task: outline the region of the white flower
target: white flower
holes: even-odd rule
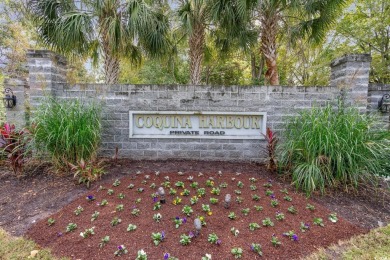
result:
[[[199,177],[203,176],[203,174],[204,173],[200,172],[198,174]]]
[[[211,254],[206,254],[206,256],[209,260],[213,259],[211,257]]]
[[[236,172],[237,177],[238,176],[242,174],[240,172]]]
[[[141,174],[141,171],[138,170],[136,173],[137,175]]]
[[[145,179],[150,179],[150,175],[145,175]]]
[[[164,179],[168,181],[169,181],[169,176],[165,176]]]
[[[186,179],[192,181],[193,180],[193,176],[190,176]]]
[[[222,175],[222,171],[218,171],[218,175],[222,176],[220,175]]]
[[[161,173],[159,171],[155,171],[155,175],[157,176]]]
[[[209,178],[210,180],[214,180],[214,178],[210,176]]]
[[[179,170],[178,175],[182,176],[180,175],[184,175],[184,173],[180,171]]]

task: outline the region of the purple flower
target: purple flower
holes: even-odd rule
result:
[[[276,195],[272,194],[269,196],[273,199],[276,197],[274,196]]]
[[[118,248],[118,250],[123,250],[123,249],[122,245],[120,245],[116,248]]]
[[[250,246],[251,251],[254,251],[254,247],[255,246],[251,245]]]
[[[93,195],[88,195],[87,198],[87,200],[91,201],[95,199]]]
[[[178,216],[177,215],[175,219],[178,220],[181,218]]]
[[[295,233],[294,235],[293,233],[292,238],[294,241],[298,241],[298,237]]]
[[[187,221],[186,217],[185,217],[182,219],[183,223],[186,223]]]
[[[221,245],[222,242],[219,238],[216,243],[217,245]]]
[[[270,179],[267,181],[270,183],[273,181]]]
[[[157,202],[158,198],[157,197],[153,197],[153,202]]]
[[[191,232],[193,231],[189,232],[189,237],[192,238],[195,236],[193,232]]]
[[[164,260],[165,260],[169,259],[170,255],[169,253],[165,253],[164,256]]]
[[[57,237],[60,237],[64,234],[62,232],[58,232],[57,235]]]
[[[161,233],[161,239],[162,241],[165,237],[165,232],[163,230]]]

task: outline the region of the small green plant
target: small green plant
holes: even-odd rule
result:
[[[269,217],[267,218],[266,218],[263,220],[262,221],[263,226],[270,227],[270,226],[274,226],[274,224]]]
[[[253,177],[249,178],[249,180],[252,184],[253,183],[257,182],[257,179]]]
[[[263,255],[262,250],[262,248],[260,244],[258,244],[252,243],[250,247],[251,251],[255,252],[256,253],[261,256]]]
[[[241,204],[243,202],[243,198],[238,196],[237,196],[235,201],[239,204]]]
[[[252,232],[253,231],[260,228],[260,225],[257,223],[251,223],[249,224],[249,228]]]
[[[162,217],[163,216],[159,213],[153,215],[153,220],[158,223],[161,221]]]
[[[108,236],[106,236],[102,238],[100,244],[99,242],[99,247],[102,248],[110,241],[110,237]]]
[[[279,212],[277,212],[275,216],[276,220],[281,221],[285,219],[285,215],[283,213]]]
[[[114,217],[110,223],[111,223],[111,226],[116,226],[122,222],[122,220],[120,218],[116,217]]]
[[[199,188],[198,190],[197,188],[197,193],[198,197],[204,197],[206,193],[206,192],[205,188]]]
[[[103,199],[102,202],[101,201],[99,205],[102,206],[102,207],[107,205],[108,203],[109,202],[105,199]]]
[[[79,205],[74,211],[74,214],[77,216],[81,214],[84,210],[84,208]]]
[[[177,216],[178,217],[175,217],[173,221],[174,221],[175,227],[176,229],[180,227],[184,222],[185,224],[187,220],[185,219],[187,218],[181,218]]]
[[[144,188],[141,187],[137,189],[137,192],[140,193],[144,192]]]
[[[274,193],[274,191],[268,189],[265,191],[265,195],[268,196],[275,194]]]
[[[180,237],[180,243],[183,245],[189,245],[191,242],[191,237],[186,235],[187,234],[182,234]]]
[[[242,194],[241,190],[234,190],[234,193],[238,195]]]
[[[69,223],[66,228],[66,232],[71,232],[75,230],[77,228],[77,224],[73,223]]]
[[[147,260],[148,258],[146,252],[142,249],[140,250],[138,250],[137,254],[137,258],[136,256],[135,260]]]
[[[252,195],[252,200],[257,201],[261,200],[260,199],[260,196],[256,194]]]
[[[308,203],[306,207],[306,209],[310,209],[308,210],[313,211],[315,210],[315,206],[312,205]]]
[[[268,183],[263,184],[263,187],[269,188],[273,186],[272,185],[271,181],[266,182]]]
[[[298,237],[293,230],[291,230],[282,234],[284,235],[282,236],[285,236],[289,238],[294,241],[298,241]]]
[[[196,196],[192,196],[194,197],[191,197],[190,201],[191,205],[195,205],[198,201],[198,197]]]
[[[140,209],[136,208],[133,208],[131,212],[132,215],[135,216],[139,216],[140,212]]]
[[[137,226],[133,224],[129,224],[127,228],[128,233],[129,232],[134,231],[137,229]]]
[[[242,256],[243,251],[242,248],[238,247],[235,247],[231,249],[231,252],[236,259],[241,258]]]
[[[110,189],[108,189],[107,192],[108,195],[112,195],[114,192],[114,190]]]
[[[190,216],[193,212],[193,208],[192,210],[191,206],[185,205],[182,210],[182,211],[186,216]]]
[[[114,188],[115,187],[119,186],[121,182],[120,181],[119,179],[116,179],[113,184]]]
[[[230,212],[228,216],[229,219],[234,220],[237,218],[235,213],[234,212]]]
[[[119,199],[124,199],[125,197],[126,196],[122,193],[118,194],[118,196]]]
[[[53,218],[49,218],[47,221],[47,225],[50,226],[54,225],[55,224],[55,220]]]
[[[197,183],[199,182],[192,182],[190,185],[191,188],[196,189],[197,189],[199,184]]]
[[[91,222],[96,220],[99,216],[101,214],[97,211],[96,211],[92,214],[91,218]]]
[[[286,195],[285,197],[284,195],[284,200],[291,202],[292,200],[292,198],[291,197]]]
[[[151,237],[155,246],[158,246],[165,238],[165,233],[163,230],[162,232],[154,233],[152,233]]]
[[[212,244],[215,244],[220,245],[221,243],[221,242],[218,237],[215,233],[210,233],[212,234],[209,234],[208,238],[208,242]]]
[[[95,234],[94,232],[94,228],[96,227],[91,227],[93,228],[85,229],[85,231],[80,233],[80,236],[84,238],[84,239],[89,237]]]
[[[135,201],[136,205],[137,204],[141,203],[142,199],[141,198],[137,198]]]
[[[103,161],[97,162],[93,160],[91,160],[86,162],[82,157],[76,164],[68,163],[71,169],[71,170],[74,174],[74,178],[78,177],[79,178],[78,182],[79,184],[84,183],[89,189],[91,182],[96,181],[96,180],[101,178],[101,176],[105,174],[104,168],[101,166],[102,162]]]
[[[184,189],[180,194],[182,196],[189,196],[190,195],[190,191],[188,189]]]
[[[276,199],[271,199],[271,202],[270,203],[272,207],[277,207],[279,205],[279,201]]]
[[[296,214],[297,213],[297,209],[293,206],[290,206],[287,210],[288,212],[292,214]]]
[[[244,186],[244,184],[240,181],[238,181],[237,186],[239,188],[243,188]]]
[[[155,189],[156,188],[156,184],[154,183],[153,183],[149,186],[151,189]]]
[[[245,216],[247,216],[249,214],[250,210],[249,208],[245,208],[241,210],[241,213]]]
[[[321,218],[314,218],[313,223],[316,225],[323,227],[325,226],[323,222],[323,219]]]
[[[173,205],[177,205],[181,204],[182,199],[180,197],[176,197],[172,202]]]
[[[202,204],[202,210],[207,213],[211,211],[210,206],[207,204]]]
[[[264,207],[255,205],[254,207],[256,211],[261,211],[264,209],[262,208]]]
[[[257,186],[253,184],[251,185],[250,186],[251,191],[253,191],[257,190]]]
[[[136,186],[135,185],[131,183],[127,186],[128,189],[132,189]]]
[[[223,182],[218,186],[221,188],[227,188],[228,186],[229,185],[225,182]]]
[[[166,188],[170,188],[170,182],[168,181],[164,181],[162,184],[163,187]]]
[[[336,223],[338,220],[337,213],[331,213],[328,217],[328,218],[332,223]]]
[[[271,244],[275,247],[277,247],[281,245],[281,243],[275,234],[273,236],[272,234],[271,240]]]
[[[214,205],[218,203],[218,199],[216,198],[210,198],[210,203]]]
[[[219,196],[217,195],[220,195],[220,189],[215,187],[213,187],[211,191],[211,194]]]
[[[175,184],[176,187],[180,188],[184,188],[185,186],[183,182],[181,181],[177,181]]]
[[[157,210],[161,209],[161,203],[160,202],[156,202],[153,206],[153,210]]]
[[[281,189],[280,192],[285,194],[288,195],[289,194],[287,189],[285,188],[286,189]]]
[[[120,204],[116,206],[116,211],[119,212],[124,210],[124,205],[122,204]]]
[[[172,195],[176,195],[177,191],[175,189],[171,188],[170,187],[169,194]]]

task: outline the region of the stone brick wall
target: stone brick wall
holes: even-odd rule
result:
[[[390,94],[390,85],[371,83],[368,88],[368,97],[367,99],[368,103],[367,108],[370,113],[374,113],[380,118],[381,122],[385,125],[389,125],[390,119],[390,113],[382,113],[378,111],[378,102],[382,99],[383,95],[388,94]]]
[[[264,140],[224,139],[181,139],[177,138],[157,139],[142,138],[134,139],[129,139],[129,111],[187,111],[232,112],[267,112],[267,126],[279,133],[283,128],[283,122],[289,117],[296,114],[303,109],[307,109],[314,105],[322,105],[328,102],[336,103],[337,97],[344,96],[347,103],[358,106],[362,111],[366,111],[368,91],[368,71],[370,64],[370,57],[366,55],[356,55],[344,56],[336,60],[331,64],[332,70],[331,86],[319,87],[253,86],[244,87],[236,86],[205,86],[171,85],[106,85],[102,84],[70,85],[65,82],[66,62],[63,58],[49,51],[28,51],[28,60],[30,73],[29,81],[32,109],[38,105],[44,95],[54,96],[58,98],[81,98],[87,101],[100,101],[103,108],[102,123],[104,128],[100,153],[105,156],[112,156],[118,146],[120,156],[136,159],[164,159],[175,158],[209,160],[227,160],[260,161],[266,157]]]

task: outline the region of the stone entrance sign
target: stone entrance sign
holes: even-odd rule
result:
[[[159,111],[129,111],[130,138],[201,138],[224,139],[264,139],[266,128],[266,120],[267,116],[265,112],[256,112],[252,113],[240,112],[195,112]]]

